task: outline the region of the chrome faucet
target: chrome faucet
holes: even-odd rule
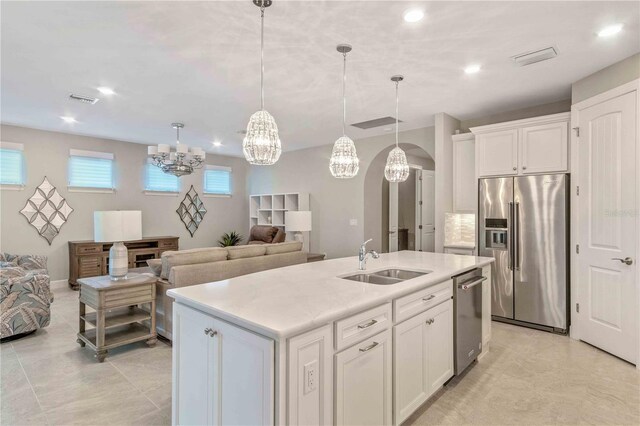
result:
[[[368,251],[370,252],[366,252],[366,244],[371,241],[373,240],[371,239],[370,239],[366,241],[360,246],[359,253],[359,270],[365,270],[366,268],[366,264],[368,256],[371,255],[371,257],[375,259],[379,258],[379,255],[376,251],[372,250]]]

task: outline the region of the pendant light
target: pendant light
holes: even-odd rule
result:
[[[398,145],[398,136],[399,128],[398,109],[399,101],[398,90],[399,82],[405,78],[399,74],[395,76],[391,77],[391,81],[395,82],[396,88],[396,112],[395,141],[396,146],[392,149],[388,155],[387,161],[384,172],[386,179],[390,182],[398,183],[406,181],[409,175],[409,167],[405,153]]]
[[[338,139],[334,144],[329,167],[332,175],[337,178],[352,178],[357,175],[359,168],[359,160],[357,156],[355,144],[346,134],[346,54],[352,50],[352,46],[345,44],[337,45],[337,51],[343,54],[343,79],[342,83],[343,93],[343,136]]]
[[[277,126],[273,117],[264,108],[264,10],[272,4],[272,0],[253,0],[253,3],[260,8],[261,14],[261,68],[260,73],[261,99],[260,110],[254,113],[250,118],[247,128],[246,136],[243,141],[243,153],[248,162],[255,165],[272,165],[277,162],[281,154],[281,142],[279,138]]]

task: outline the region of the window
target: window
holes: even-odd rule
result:
[[[218,166],[206,166],[204,173],[204,194],[219,195],[231,195],[231,168]]]
[[[180,193],[180,182],[178,177],[170,174],[165,173],[158,167],[150,163],[146,163],[145,180],[145,191],[155,192]]]
[[[0,145],[0,184],[5,185],[9,185],[20,186],[24,185],[25,180],[24,171],[23,144],[19,144],[2,142]]]
[[[113,173],[114,156],[110,153],[76,150],[70,150],[69,169],[69,188],[75,188],[105,190],[114,190]]]

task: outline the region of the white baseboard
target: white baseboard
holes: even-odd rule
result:
[[[50,289],[53,290],[58,290],[68,288],[68,281],[67,279],[63,279],[61,280],[51,280],[50,283]]]

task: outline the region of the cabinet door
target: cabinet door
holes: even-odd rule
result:
[[[395,326],[393,331],[394,362],[394,424],[399,425],[417,409],[430,396],[430,389],[428,373],[427,332],[427,327],[426,323],[428,312],[424,312]]]
[[[521,129],[520,145],[519,150],[521,173],[526,174],[556,172],[564,172],[568,170],[568,122],[555,123],[525,127]]]
[[[470,212],[475,213],[477,209],[476,195],[478,190],[475,169],[475,142],[473,138],[470,139],[453,141],[453,212]]]
[[[453,303],[451,299],[425,312],[427,316],[425,323],[427,323],[427,359],[429,395],[433,394],[447,381],[454,375],[453,346]]]
[[[345,350],[335,356],[336,384],[336,425],[390,425],[392,421],[392,363],[391,330],[386,330],[359,344]]]
[[[214,402],[219,399],[219,388],[217,380],[218,340],[204,333],[206,328],[214,329],[214,322],[213,318],[183,305],[174,302],[173,337],[173,408],[172,413],[174,425],[185,424],[213,424],[216,417],[214,412],[215,406]]]
[[[492,284],[491,265],[483,267],[482,275],[488,278],[482,284],[482,342],[483,346],[481,356],[487,353],[489,349],[489,343],[491,339],[491,292]]]
[[[518,154],[517,156],[518,145],[518,129],[502,131],[491,133],[481,134],[476,137],[476,153],[478,176],[484,176],[516,175],[518,170],[517,166]]]
[[[273,396],[274,382],[274,348],[273,341],[202,313],[175,302],[174,306],[173,353],[173,424],[203,424],[211,425],[244,424],[260,425],[273,424],[274,400]]]

